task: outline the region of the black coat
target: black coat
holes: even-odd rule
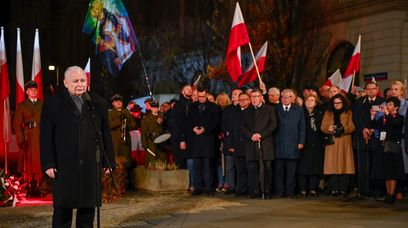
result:
[[[53,184],[54,207],[76,208],[85,207],[94,207],[101,204],[101,200],[96,201],[96,134],[92,122],[92,118],[87,104],[83,104],[81,114],[66,89],[53,96],[46,99],[43,105],[41,118],[40,141],[41,160],[42,170],[53,168],[57,169],[56,177]],[[106,153],[111,165],[115,166],[112,142],[109,126],[106,103],[100,97],[92,96],[92,104],[95,110],[96,117],[95,118],[98,129],[101,133]],[[102,163],[103,167],[107,167],[106,161],[102,154]],[[99,186],[102,180],[98,180]]]
[[[363,150],[375,150],[379,145],[378,139],[369,143],[368,145],[373,145],[368,149],[363,136],[363,129],[368,127],[370,120],[370,112],[372,105],[381,105],[386,99],[377,96],[375,100],[370,104],[367,96],[365,96],[356,100],[356,102],[352,105],[353,121],[356,128],[355,132],[353,135],[353,148]]]
[[[238,112],[237,119],[234,125],[233,131],[231,132],[232,142],[232,146],[235,150],[234,155],[238,157],[246,157],[245,148],[246,139],[242,129],[242,124],[243,126],[245,112],[247,112],[248,108],[242,111],[240,107]]]
[[[224,135],[223,142],[223,153],[231,155],[235,154],[228,151],[230,148],[234,148],[233,140],[233,136],[234,132],[237,133],[236,131],[240,131],[241,130],[240,125],[240,120],[239,122],[240,114],[241,110],[239,105],[235,105],[231,104],[224,109],[222,113],[221,122],[221,130]]]
[[[171,133],[171,138],[172,142],[174,142],[178,144],[183,141],[186,141],[187,137],[186,121],[189,110],[189,107],[191,103],[191,100],[186,98],[181,94],[180,95],[180,99],[175,103],[173,108],[173,112],[170,117]]]
[[[252,106],[247,109],[244,114],[242,129],[245,139],[244,145],[246,156],[246,161],[255,161],[259,160],[258,142],[253,142],[251,138],[253,134],[258,133],[261,135],[261,147],[263,154],[263,160],[275,160],[273,133],[277,126],[277,120],[274,108],[270,105],[262,104],[262,106],[256,109]]]
[[[207,101],[204,103],[205,107],[201,113],[199,110],[199,105],[202,103],[196,102],[190,105],[188,115],[188,124],[186,124],[188,137],[187,144],[190,151],[191,157],[196,158],[211,158],[215,156],[215,143],[216,137],[219,132],[219,118],[220,120],[219,108],[213,103]],[[196,135],[193,129],[195,127],[203,127],[205,131],[202,135]]]
[[[324,146],[324,138],[323,134],[320,129],[323,117],[323,112],[316,107],[310,115],[308,110],[304,109],[305,120],[306,128],[305,143],[304,148],[300,151],[300,155],[297,170],[299,174],[306,175],[319,175],[323,173]]]

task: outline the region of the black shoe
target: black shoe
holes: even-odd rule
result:
[[[309,196],[312,198],[317,198],[317,192],[313,190],[312,189],[309,193]]]
[[[254,193],[250,193],[248,197],[251,199],[254,199],[262,197],[261,196],[259,192],[252,192]]]
[[[303,198],[307,198],[307,194],[306,191],[301,191],[300,193],[300,197]]]
[[[264,199],[272,199],[272,195],[269,193],[265,193],[264,195]]]
[[[341,192],[339,194],[340,198],[345,198],[347,194],[343,191],[339,191]]]
[[[284,198],[283,194],[277,194],[273,197],[277,199]]]
[[[203,194],[203,192],[199,190],[195,190],[190,194],[193,196],[198,196]]]
[[[209,196],[213,196],[214,195],[214,191],[212,190],[207,190],[206,189],[205,194]]]
[[[246,196],[247,194],[247,192],[235,192],[235,196],[238,197]]]
[[[227,190],[227,192],[226,190],[224,194],[226,195],[230,195],[235,193],[235,191],[233,190]]]
[[[337,192],[339,191],[332,190],[330,194],[331,197],[337,197],[339,193]]]
[[[395,204],[396,198],[397,197],[393,194],[394,195],[389,195],[389,198],[387,202],[389,204]]]

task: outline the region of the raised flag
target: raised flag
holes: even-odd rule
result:
[[[347,92],[348,92],[353,81],[353,76],[359,72],[360,70],[360,63],[361,43],[361,35],[359,35],[357,44],[354,50],[354,51],[345,71],[343,80],[339,87],[343,90]]]
[[[117,76],[123,65],[131,56],[136,49],[136,45],[137,39],[134,30],[127,12],[122,0],[91,0],[85,20],[83,28],[83,32],[91,36],[92,42],[97,45],[96,52],[99,56],[101,61],[108,70],[113,76]]]
[[[5,145],[10,142],[11,132],[10,112],[9,101],[10,90],[7,61],[4,37],[4,29],[5,28],[1,27],[0,50],[0,124],[1,134],[0,141]],[[5,156],[7,156],[7,151],[5,151]],[[3,147],[6,148],[7,146]],[[6,162],[7,164],[7,157]],[[7,173],[7,167],[6,170]]]
[[[85,73],[86,73],[87,81],[87,91],[90,91],[91,76],[90,65],[90,59],[89,57],[86,65],[84,69]]]
[[[35,31],[34,45],[33,56],[32,69],[32,73],[31,80],[37,83],[38,89],[38,97],[39,101],[44,99],[43,90],[42,76],[41,61],[40,51],[39,38],[39,31],[37,28]]]
[[[238,83],[238,87],[240,87],[251,82],[256,80],[258,76],[255,67],[254,62],[252,62],[245,72],[240,78]],[[268,42],[265,42],[261,48],[258,52],[256,56],[256,63],[260,74],[264,71],[264,67],[266,59],[266,57]]]
[[[231,77],[232,81],[236,82],[242,73],[241,60],[241,52],[240,47],[249,43],[250,42],[248,34],[241,10],[238,2],[237,1],[234,16],[231,29],[226,58],[226,67]]]
[[[334,85],[337,86],[339,86],[342,82],[343,81],[341,73],[339,69],[338,69],[326,80],[327,81],[323,84],[328,86],[330,87]]]
[[[25,100],[24,85],[24,78],[23,67],[22,54],[21,47],[20,34],[20,30],[21,29],[17,28],[17,40],[16,59],[16,108],[17,106],[17,105]]]

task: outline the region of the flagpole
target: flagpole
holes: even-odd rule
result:
[[[351,88],[349,88],[349,92],[351,89],[351,93],[354,85],[355,77],[355,69],[353,72],[353,76],[351,86]]]
[[[260,82],[261,85],[262,81],[259,71],[257,64],[256,59],[254,55],[254,54],[251,43],[250,41],[248,44],[250,48],[252,59],[253,57],[254,64],[258,77],[258,78]]]

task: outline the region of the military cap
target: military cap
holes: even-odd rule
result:
[[[25,89],[32,88],[38,88],[38,87],[37,83],[33,81],[30,81],[25,84]]]
[[[151,108],[152,107],[159,107],[159,105],[158,101],[152,100],[149,102]]]
[[[123,101],[123,97],[119,94],[116,94],[111,97],[111,102],[121,100],[119,101]]]
[[[153,101],[153,99],[149,97],[150,98],[146,98],[144,102],[145,103],[149,103]]]

